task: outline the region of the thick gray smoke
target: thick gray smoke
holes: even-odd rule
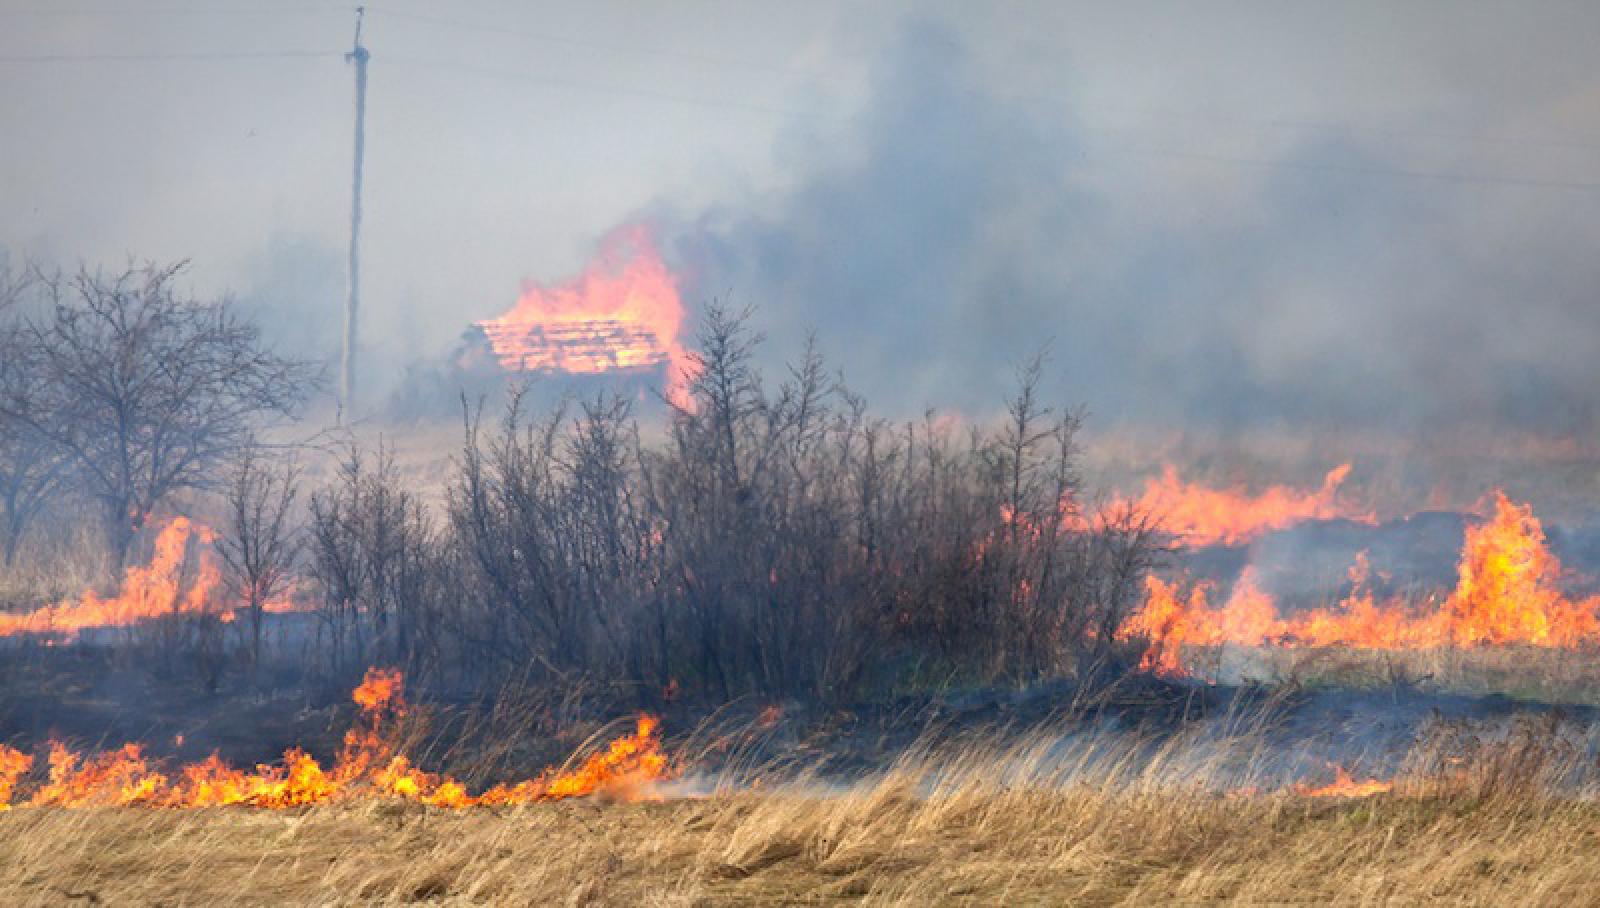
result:
[[[935,26],[909,27],[875,73],[869,102],[841,133],[834,121],[799,122],[785,146],[798,149],[790,188],[774,195],[736,199],[693,217],[665,218],[699,295],[756,304],[777,353],[811,326],[854,384],[878,404],[914,411],[927,404],[979,408],[994,404],[1010,377],[1009,365],[1049,341],[1064,395],[1087,402],[1100,419],[1200,428],[1507,428],[1562,435],[1593,432],[1600,373],[1600,221],[1593,217],[1600,190],[1580,182],[1534,177],[1512,167],[1486,173],[1479,159],[1462,168],[1436,156],[1422,166],[1392,153],[1392,134],[1309,129],[1272,158],[1105,139],[1027,97],[1006,97],[980,76],[958,37]],[[1159,176],[1187,166],[1229,186],[1208,205],[1173,201]]]

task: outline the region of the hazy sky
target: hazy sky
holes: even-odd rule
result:
[[[623,220],[649,218],[693,282],[689,304],[710,293],[757,305],[777,356],[808,326],[872,400],[909,413],[931,403],[978,410],[999,395],[1012,363],[1051,339],[1060,388],[1104,417],[1210,427],[1483,424],[1592,435],[1600,406],[1600,4],[1582,2],[720,3],[666,3],[370,3],[364,32],[370,51],[365,257],[366,339],[376,368],[450,351],[465,324],[508,307],[523,279],[557,280],[581,266],[599,235]],[[197,292],[230,290],[270,313],[273,335],[307,350],[332,337],[342,293],[352,109],[350,4],[0,0],[0,244],[11,254],[64,262],[190,258]]]

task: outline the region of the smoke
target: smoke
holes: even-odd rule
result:
[[[1579,183],[1454,166],[1434,158],[1418,165],[1375,134],[1330,127],[1300,131],[1276,153],[1222,155],[1107,136],[993,84],[954,32],[920,21],[904,29],[875,72],[867,104],[839,130],[826,118],[797,121],[782,147],[797,150],[787,190],[735,198],[688,216],[664,204],[661,214],[699,295],[756,304],[775,359],[793,353],[792,340],[814,327],[855,386],[879,405],[912,413],[927,405],[992,409],[1012,376],[1010,365],[1048,343],[1060,394],[1086,403],[1101,420],[1222,431],[1260,428],[1398,431],[1416,438],[1436,429],[1529,431],[1566,437],[1594,432],[1597,412],[1592,390],[1600,377],[1599,224],[1587,214],[1600,193]],[[1195,185],[1216,185],[1220,168],[1227,192],[1196,192]]]
[[[329,364],[337,360],[346,269],[340,251],[311,237],[281,233],[271,237],[264,248],[251,257],[241,270],[241,284],[236,296],[238,304],[262,327],[264,341],[275,349]]]

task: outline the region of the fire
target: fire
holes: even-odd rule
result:
[[[1244,570],[1223,606],[1209,605],[1210,586],[1198,584],[1183,595],[1174,583],[1148,577],[1145,604],[1120,629],[1119,638],[1149,641],[1141,662],[1145,669],[1171,674],[1182,674],[1182,647],[1223,645],[1336,646],[1386,650],[1516,644],[1570,648],[1600,641],[1600,595],[1575,601],[1560,590],[1561,563],[1547,548],[1544,532],[1528,506],[1515,503],[1496,492],[1492,517],[1466,531],[1455,590],[1431,607],[1417,607],[1398,599],[1378,603],[1371,592],[1366,554],[1359,555],[1351,571],[1352,592],[1333,608],[1309,610],[1281,617],[1271,596],[1258,588],[1253,568]]]
[[[664,263],[649,230],[640,224],[617,229],[602,240],[598,257],[580,276],[553,288],[529,283],[513,308],[499,317],[479,322],[500,365],[507,370],[588,374],[668,368],[669,391],[678,390],[691,361],[678,339],[685,315],[674,276]]]
[[[1564,647],[1600,637],[1600,622],[1596,616],[1597,598],[1576,602],[1565,597],[1556,586],[1563,572],[1559,561],[1547,550],[1543,528],[1528,506],[1514,504],[1498,492],[1493,520],[1467,531],[1455,594],[1448,605],[1450,634],[1457,645],[1492,644],[1518,642]]]
[[[1157,515],[1185,546],[1246,543],[1264,534],[1303,520],[1341,518],[1374,523],[1375,515],[1340,501],[1339,492],[1352,467],[1347,463],[1328,471],[1319,489],[1308,491],[1275,484],[1254,495],[1242,486],[1215,488],[1183,481],[1173,465],[1164,466],[1160,477],[1147,479],[1143,493],[1134,504],[1140,510]]]
[[[455,779],[418,769],[395,748],[393,721],[407,711],[400,671],[370,669],[352,697],[361,710],[359,721],[348,731],[334,763],[327,768],[301,749],[288,750],[280,763],[243,770],[231,767],[215,755],[166,773],[135,744],[87,756],[52,741],[47,757],[48,775],[20,805],[67,808],[135,806],[188,808],[242,805],[274,810],[368,797],[393,797],[446,808],[534,803],[605,793],[631,798],[670,774],[667,759],[661,749],[657,719],[640,716],[634,732],[612,741],[607,748],[568,770],[548,769],[532,779],[496,786],[475,797]],[[0,810],[13,805],[13,794],[34,764],[32,756],[0,744]]]
[[[202,556],[192,574],[188,569],[191,544],[210,545],[214,538],[208,529],[180,516],[172,519],[160,531],[154,543],[154,553],[148,565],[127,567],[118,594],[105,599],[90,590],[77,602],[65,602],[20,615],[0,615],[0,637],[22,633],[53,634],[73,638],[84,629],[128,626],[145,619],[169,614],[207,612],[221,580],[214,558]]]
[[[1362,798],[1388,792],[1394,788],[1392,782],[1369,778],[1363,781],[1356,781],[1342,766],[1334,766],[1335,780],[1327,785],[1316,787],[1303,783],[1296,784],[1293,789],[1296,794],[1307,797],[1329,797]]]
[[[8,746],[0,745],[0,810],[8,809],[14,787],[19,779],[31,769],[33,761],[31,756]]]
[[[399,670],[370,669],[361,683],[352,693],[352,699],[364,712],[369,714],[380,711],[392,705],[397,712],[403,705],[403,676]]]
[[[116,595],[105,598],[90,590],[75,602],[68,601],[21,614],[0,614],[0,637],[30,633],[69,640],[74,639],[84,630],[132,626],[146,620],[172,615],[215,614],[223,623],[234,620],[234,612],[221,601],[222,575],[214,549],[215,536],[210,529],[181,515],[170,519],[158,532],[149,564],[128,566]],[[296,604],[287,598],[265,604],[266,611],[279,613],[296,610]]]

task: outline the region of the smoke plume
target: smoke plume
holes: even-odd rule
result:
[[[924,22],[906,29],[875,72],[869,100],[841,131],[828,118],[798,122],[785,146],[806,150],[786,191],[735,199],[693,215],[665,214],[699,295],[757,304],[777,357],[793,351],[784,345],[814,327],[856,387],[880,404],[913,412],[925,405],[992,407],[1011,376],[1009,365],[1049,342],[1060,392],[1087,403],[1102,420],[1221,431],[1262,427],[1420,433],[1435,429],[1530,432],[1567,438],[1593,433],[1600,364],[1600,266],[1592,252],[1600,230],[1587,214],[1597,192],[1580,184],[1456,173],[1436,161],[1419,170],[1367,135],[1334,128],[1307,131],[1274,159],[1185,160],[1191,150],[1120,143],[986,82],[955,34]],[[1221,167],[1231,191],[1198,208],[1180,203],[1156,174],[1199,167],[1214,182]]]

